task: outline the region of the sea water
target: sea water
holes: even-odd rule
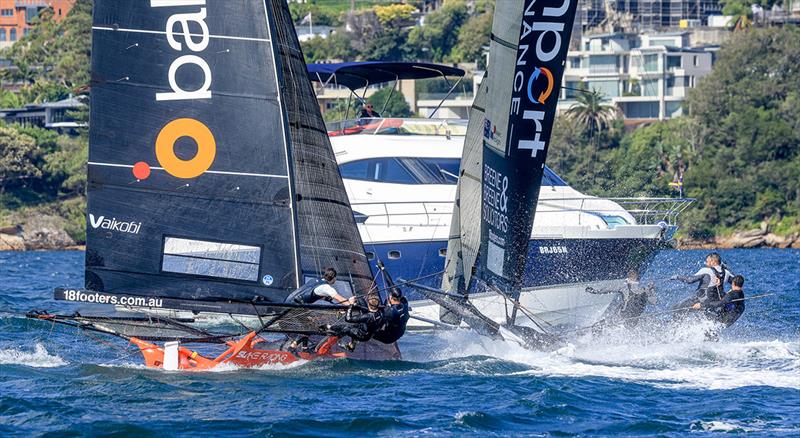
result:
[[[731,268],[747,277],[746,294],[776,294],[747,302],[747,313],[715,342],[705,341],[706,323],[697,322],[674,326],[645,322],[632,330],[614,328],[602,334],[576,333],[565,346],[553,352],[529,352],[514,344],[489,341],[464,331],[435,334],[409,334],[401,342],[405,360],[392,362],[330,360],[246,370],[230,367],[207,373],[168,372],[145,369],[137,352],[119,340],[20,317],[19,313],[38,308],[66,314],[80,307],[52,300],[52,286],[82,286],[83,252],[2,253],[0,261],[0,436],[58,434],[75,436],[104,435],[349,436],[358,434],[402,435],[666,435],[747,433],[758,436],[800,436],[800,250],[724,250],[721,255]],[[656,282],[659,301],[649,312],[662,311],[691,293],[691,287],[666,280],[670,275],[694,273],[702,264],[704,251],[663,251],[642,280]]]

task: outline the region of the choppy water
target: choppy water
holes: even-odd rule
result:
[[[0,313],[0,436],[53,434],[84,435],[142,435],[147,434],[288,436],[373,434],[396,435],[633,435],[656,434],[665,435],[746,433],[765,436],[798,436],[800,432],[800,250],[739,250],[722,252],[730,266],[747,277],[746,292],[750,295],[775,291],[778,295],[748,302],[746,315],[717,342],[704,342],[701,327],[651,328],[577,337],[566,347],[551,353],[533,353],[512,344],[487,342],[466,333],[410,335],[402,342],[404,362],[318,361],[287,367],[252,370],[231,369],[203,374],[171,373],[142,369],[139,356],[122,354],[120,342],[102,345],[76,331]],[[76,307],[52,300],[53,285],[82,285],[83,254],[78,252],[0,253],[0,311],[21,312],[36,308],[66,312]],[[666,251],[659,256],[644,280],[696,271],[704,254],[699,251]],[[690,292],[686,286],[661,282],[659,309],[676,302]]]

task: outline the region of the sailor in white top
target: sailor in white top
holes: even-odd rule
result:
[[[339,294],[333,286],[336,281],[336,271],[332,268],[326,268],[324,273],[322,279],[314,283],[305,285],[288,296],[286,301],[301,304],[310,304],[320,300],[324,300],[336,304],[342,304],[347,305],[355,303],[355,297],[346,298]]]

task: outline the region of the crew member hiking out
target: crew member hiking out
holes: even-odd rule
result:
[[[640,283],[639,272],[635,269],[631,269],[625,283],[621,288],[617,289],[597,290],[587,286],[586,292],[594,294],[618,293],[622,302],[615,315],[598,323],[601,326],[607,321],[612,323],[620,321],[628,328],[632,328],[636,326],[648,303],[655,304],[657,300],[655,293],[654,283],[650,283],[647,287],[643,287]]]
[[[701,304],[697,302],[692,308],[696,310],[704,310],[710,318],[728,327],[737,321],[744,312],[745,307],[743,287],[744,283],[744,276],[737,275],[733,277],[731,290],[724,295],[720,300],[709,300]]]
[[[708,300],[721,300],[724,293],[724,283],[730,284],[734,275],[722,262],[719,253],[713,252],[706,257],[705,266],[699,270],[694,275],[686,276],[674,276],[670,279],[681,281],[688,284],[698,283],[695,296],[690,297],[680,303],[673,308],[677,309],[687,308],[697,303],[702,303]]]
[[[405,333],[407,323],[410,317],[409,312],[410,308],[407,300],[397,288],[392,288],[388,302],[383,311],[383,324],[373,336],[373,339],[386,344],[390,344],[400,339]]]
[[[355,297],[346,298],[339,294],[334,287],[336,280],[337,273],[335,269],[329,267],[324,270],[322,278],[308,283],[302,286],[287,296],[284,302],[288,303],[305,305],[315,303],[321,300],[334,304],[351,305],[356,302]],[[289,351],[295,351],[301,346],[308,349],[309,343],[309,336],[303,335],[293,339],[288,348]]]
[[[354,305],[348,309],[345,320],[348,324],[339,324],[329,327],[329,331],[333,336],[342,337],[349,336],[352,340],[347,344],[342,346],[349,351],[354,351],[357,342],[365,342],[371,339],[373,336],[383,324],[384,313],[381,310],[381,304],[380,297],[376,294],[370,294],[367,298],[367,312],[358,315],[354,314]]]
[[[311,304],[323,299],[331,303],[347,305],[355,303],[355,297],[346,298],[339,294],[333,286],[335,285],[337,273],[334,268],[325,268],[322,278],[316,281],[305,284],[287,296],[286,303],[303,304]]]

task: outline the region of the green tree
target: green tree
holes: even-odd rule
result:
[[[36,146],[36,141],[31,137],[21,133],[17,130],[9,127],[0,127],[0,194],[3,194],[8,189],[22,184],[29,179],[41,177],[41,170],[35,165],[40,156]]]
[[[435,11],[428,14],[422,26],[415,27],[409,32],[407,45],[409,53],[418,59],[428,59],[438,63],[450,59],[451,52],[458,42],[459,30],[469,17],[467,6],[463,0],[451,0]]]
[[[492,26],[493,12],[487,12],[469,18],[465,24],[459,29],[457,43],[453,49],[450,57],[453,61],[460,62],[477,62],[480,67],[485,67],[484,47],[488,45]]]
[[[89,70],[90,64],[91,38],[92,0],[76,0],[74,6],[64,19],[57,23],[51,8],[46,8],[39,12],[30,33],[8,49],[5,55],[16,68],[3,70],[4,79],[25,82],[22,94],[28,102],[37,102],[62,98],[71,93],[82,93],[89,84],[90,76]]]
[[[703,136],[702,146],[698,152],[697,163],[685,174],[690,196],[698,197],[702,208],[691,216],[693,222],[712,224],[711,228],[745,228],[763,220],[778,221],[789,214],[797,224],[800,182],[800,123],[797,116],[800,112],[800,71],[796,67],[800,62],[800,28],[789,26],[783,28],[755,29],[735,34],[721,50],[713,71],[690,94],[687,105]],[[708,233],[709,227],[697,226],[696,228]]]
[[[68,195],[83,195],[85,192],[87,179],[86,179],[88,155],[88,143],[85,137],[78,137],[58,136],[57,141],[57,148],[45,156],[42,168],[46,173],[54,188],[57,187],[58,193]]]
[[[392,87],[385,87],[377,91],[367,98],[367,102],[371,103],[378,111],[384,109],[380,116],[387,117],[408,117],[412,115],[409,105],[400,93],[396,91],[392,92]]]
[[[604,95],[595,89],[590,91],[582,92],[576,95],[576,103],[571,106],[566,112],[567,116],[572,118],[587,128],[590,139],[594,139],[600,133],[613,127],[614,121],[618,119],[619,111],[616,106],[603,103],[604,99]]]

